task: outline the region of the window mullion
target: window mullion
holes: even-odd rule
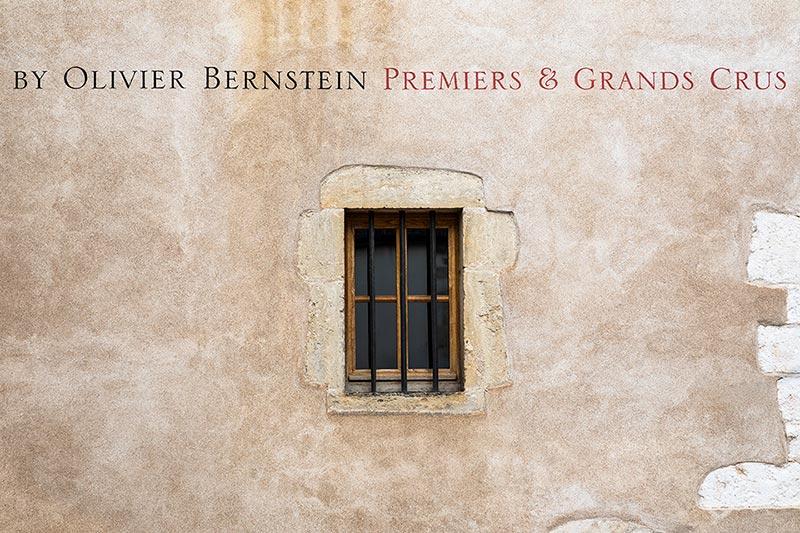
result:
[[[399,249],[400,247],[399,281],[400,333],[400,361],[401,383],[401,392],[406,393],[408,388],[407,363],[407,286],[406,278],[407,274],[406,226],[405,221],[405,211],[400,210],[399,219]]]
[[[429,335],[429,353],[431,361],[433,384],[433,391],[438,393],[439,387],[437,341],[437,325],[436,314],[437,302],[436,271],[436,213],[432,210],[430,213],[430,225],[428,247],[428,266],[430,298],[428,315],[429,323],[428,331]]]
[[[377,389],[376,339],[376,331],[375,322],[376,306],[374,256],[375,252],[375,226],[374,211],[369,211],[368,230],[368,263],[367,267],[368,271],[368,293],[369,297],[368,312],[368,329],[369,350],[368,350],[371,379],[371,392],[375,393]]]

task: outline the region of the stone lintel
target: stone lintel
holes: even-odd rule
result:
[[[441,209],[450,208],[483,207],[484,201],[482,179],[474,174],[449,170],[360,165],[341,167],[327,176],[321,186],[321,207],[327,208],[375,209],[388,208],[403,208],[407,209],[434,208]]]

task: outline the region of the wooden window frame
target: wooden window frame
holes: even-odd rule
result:
[[[448,233],[448,295],[437,295],[437,302],[448,302],[449,318],[449,368],[439,368],[438,374],[443,392],[459,390],[462,378],[461,285],[461,252],[460,248],[461,234],[461,210],[436,210],[436,230],[446,229]],[[363,390],[362,384],[371,380],[371,369],[356,369],[355,303],[369,301],[369,296],[355,296],[355,229],[368,229],[368,210],[346,210],[345,215],[345,315],[346,371],[348,386],[356,392]],[[379,392],[393,392],[394,388],[386,386],[386,382],[401,382],[400,286],[400,210],[374,210],[375,229],[395,229],[395,296],[376,296],[376,302],[396,302],[397,369],[377,369],[377,380],[382,383]],[[433,377],[432,369],[417,369],[407,368],[408,392],[425,391],[425,382],[431,382]],[[404,210],[406,229],[430,229],[429,210]],[[407,295],[407,302],[430,302],[430,295]]]

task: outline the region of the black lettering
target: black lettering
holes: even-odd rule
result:
[[[171,88],[175,89],[176,85],[182,89],[185,89],[181,81],[182,75],[183,77],[183,72],[179,70],[171,70]]]
[[[304,70],[299,73],[305,77],[305,81],[304,88],[306,90],[310,89],[310,77],[313,73],[313,71],[308,71]]]
[[[205,71],[205,89],[217,89],[220,84],[220,80],[218,76],[219,71],[218,68],[206,66],[204,67]],[[212,87],[210,84],[213,77],[214,84]]]
[[[152,70],[153,85],[152,89],[165,89],[166,87],[163,81],[163,77],[164,71],[162,70]]]
[[[257,89],[257,88],[254,82],[255,76],[256,75],[255,71],[244,71],[243,89],[249,89],[247,88]],[[248,87],[249,84],[253,87]]]
[[[130,89],[134,80],[136,76],[135,75],[136,71],[133,72],[130,79],[128,79],[124,70],[120,71],[120,73],[121,78],[122,76],[123,83],[125,87],[126,88]]]
[[[98,71],[93,69],[92,74],[92,88],[93,90],[100,89],[104,89],[108,87],[104,84],[102,86],[98,86]]]
[[[285,88],[288,89],[292,90],[297,88],[298,84],[295,75],[295,71],[287,71],[286,76],[289,81],[285,84]]]
[[[44,76],[47,72],[48,71],[41,71],[41,76],[37,71],[33,70],[32,73],[36,79],[36,89],[42,89],[42,83]]]
[[[351,82],[355,82],[363,91],[365,88],[365,83],[366,71],[360,71],[360,78],[353,73],[348,70],[348,90],[352,89]]]
[[[272,84],[274,88],[279,89],[281,88],[281,77],[282,71],[277,71],[277,79],[273,78],[269,71],[262,71],[263,77],[263,82],[262,89],[268,89],[267,83],[267,79]]]
[[[64,82],[66,86],[72,89],[80,89],[84,87],[88,81],[88,73],[82,68],[78,66],[73,66],[66,70],[64,74]],[[71,73],[74,72],[79,78],[83,78],[81,82],[77,84],[74,84],[70,82]]]
[[[330,75],[330,71],[319,71],[319,90],[330,90],[332,87],[329,80]]]
[[[15,82],[14,89],[24,89],[27,87],[26,72],[24,71],[15,71]]]
[[[226,80],[225,89],[238,89],[238,84],[236,81],[236,70],[226,70]]]

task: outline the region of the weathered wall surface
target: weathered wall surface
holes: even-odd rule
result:
[[[751,219],[756,210],[800,211],[798,94],[800,10],[794,2],[663,2],[645,8],[634,2],[480,2],[437,6],[435,2],[60,2],[21,0],[0,6],[0,189],[0,530],[67,531],[147,530],[544,531],[573,520],[604,516],[662,531],[792,532],[800,521],[800,510],[711,513],[697,506],[697,488],[708,471],[747,460],[785,463],[787,452],[775,381],[757,368],[757,322],[785,323],[785,291],[746,284]],[[308,292],[296,268],[297,227],[302,211],[319,208],[320,181],[332,169],[355,163],[452,168],[484,176],[487,208],[513,210],[520,232],[520,257],[502,281],[513,386],[489,393],[488,413],[480,417],[334,416],[325,413],[325,391],[302,381]],[[567,72],[584,65],[614,69],[784,69],[791,83],[783,92],[627,93],[523,90],[513,93],[383,93],[377,79],[383,66],[442,69],[526,69],[549,65]],[[197,77],[205,64],[231,68],[348,68],[369,70],[369,91],[347,93],[203,92]],[[12,69],[48,69],[56,75],[75,63],[91,68],[182,68],[195,74],[188,90],[178,93],[48,90],[12,91]]]

